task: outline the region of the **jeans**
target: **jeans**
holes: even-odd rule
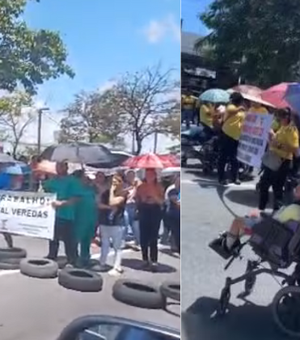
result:
[[[150,251],[150,259],[153,263],[157,263],[158,257],[158,239],[160,226],[162,215],[162,211],[160,205],[154,204],[141,204],[139,207],[140,236],[142,253],[142,257],[143,261],[149,261],[149,249]]]
[[[220,138],[220,151],[218,169],[218,177],[219,181],[223,181],[225,178],[225,169],[227,162],[230,162],[231,166],[231,170],[232,180],[234,182],[238,179],[238,175],[239,165],[237,157],[238,141],[230,137],[223,133],[222,134]]]
[[[101,248],[100,263],[103,267],[106,263],[110,248],[110,238],[112,241],[112,243],[114,251],[114,262],[113,267],[117,270],[121,268],[122,255],[121,244],[122,246],[123,228],[122,226],[106,226],[102,225],[100,226],[101,238]]]
[[[290,170],[291,161],[285,160],[277,171],[272,171],[271,169],[267,168],[264,169],[260,180],[259,199],[259,210],[265,210],[269,199],[269,188],[272,187],[273,191],[274,200],[273,205],[273,210],[278,210],[282,206],[283,202],[283,194],[285,182],[287,178],[288,174]]]
[[[185,123],[187,128],[191,127],[190,126],[190,123],[193,122],[194,116],[194,110],[192,109],[187,110],[183,109],[182,108],[181,119],[181,123]]]
[[[140,243],[140,236],[139,223],[136,219],[136,206],[133,202],[133,204],[129,203],[131,204],[127,204],[126,208],[127,218],[127,223],[125,227],[125,232],[124,239],[126,238],[128,231],[128,226],[130,226],[135,240],[136,245],[139,245]]]
[[[70,264],[75,264],[77,259],[76,238],[75,240],[73,221],[68,220],[60,218],[56,218],[55,222],[54,231],[54,239],[49,241],[49,252],[47,257],[50,259],[55,260],[57,259],[59,248],[59,242],[62,241],[64,242],[65,251],[67,259]]]

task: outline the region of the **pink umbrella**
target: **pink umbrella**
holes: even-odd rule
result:
[[[297,83],[280,83],[280,84],[273,86],[266,90],[262,92],[261,96],[263,100],[269,102],[278,108],[284,108],[289,107],[291,108],[287,101],[285,100],[285,96],[289,86]]]

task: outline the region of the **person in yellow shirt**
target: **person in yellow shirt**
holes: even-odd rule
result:
[[[191,92],[188,90],[186,90],[185,94],[182,95],[181,100],[181,122],[182,124],[185,123],[187,128],[191,127],[190,126],[190,123],[193,122],[194,118],[194,112],[196,107],[197,101],[196,97],[192,96]]]
[[[241,94],[236,92],[236,93],[231,94],[230,101],[231,103],[227,106],[226,111],[223,122],[222,130],[220,140],[220,151],[218,169],[218,175],[219,183],[223,185],[229,184],[225,176],[225,168],[227,163],[230,162],[231,164],[231,169],[232,181],[236,184],[240,184],[238,177],[238,167],[237,152],[239,140],[241,133],[242,129],[242,125],[245,117],[244,99]]]
[[[287,108],[279,110],[277,115],[281,126],[277,132],[271,132],[270,137],[268,156],[269,160],[275,158],[273,163],[278,164],[278,169],[268,167],[268,162],[263,162],[264,170],[260,180],[259,205],[259,210],[265,210],[269,199],[269,188],[272,187],[274,196],[273,209],[278,210],[282,204],[283,196],[283,189],[288,175],[291,168],[291,164],[294,156],[297,152],[299,147],[299,133],[297,128],[293,123],[291,110]]]
[[[204,132],[209,136],[211,136],[213,133],[213,122],[214,108],[213,104],[209,103],[203,102],[201,106],[200,107],[200,112],[199,110],[200,116],[199,114],[200,122],[204,128]]]
[[[249,113],[257,114],[266,115],[269,113],[266,107],[265,108],[262,104],[255,102],[251,102],[250,108],[249,109]]]

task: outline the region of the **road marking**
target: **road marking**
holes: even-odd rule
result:
[[[11,275],[19,273],[21,271],[18,269],[14,270],[0,270],[0,277],[8,275]],[[95,254],[91,255],[91,259],[98,260],[100,256],[100,252],[99,254]],[[124,249],[123,251],[122,249],[122,254],[126,253],[130,253],[134,251],[131,249]],[[114,251],[112,250],[111,250],[108,255],[109,257],[113,255],[114,255]]]
[[[203,179],[195,180],[183,179],[182,181],[181,179],[181,184],[194,185],[198,185],[199,187],[199,184],[207,185],[212,184],[210,185],[222,186],[215,180]],[[252,189],[256,190],[256,184],[254,183],[241,183],[240,185],[236,185],[232,183],[224,187],[227,188],[233,188]]]

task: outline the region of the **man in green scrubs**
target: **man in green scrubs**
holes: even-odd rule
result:
[[[76,203],[80,197],[80,191],[78,187],[78,181],[74,176],[68,175],[68,166],[66,162],[56,163],[56,168],[57,176],[46,181],[43,185],[45,192],[54,193],[57,195],[57,201],[53,202],[53,206],[56,210],[56,216],[54,230],[54,236],[53,240],[49,241],[49,252],[47,258],[54,260],[57,259],[59,247],[59,242],[61,239],[64,243],[67,259],[69,264],[74,265],[76,264],[77,257],[76,240],[74,226]]]

